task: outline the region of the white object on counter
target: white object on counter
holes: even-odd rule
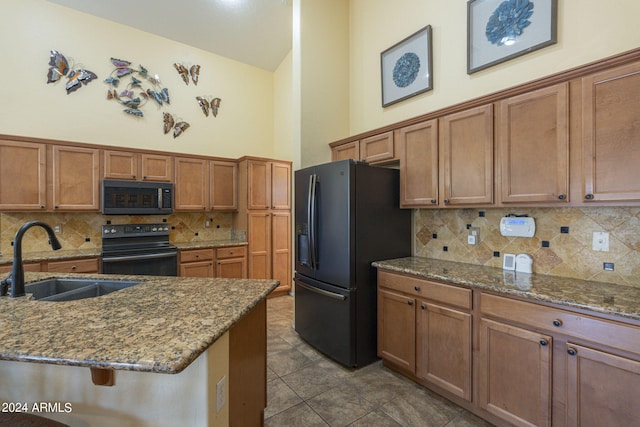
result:
[[[532,258],[530,255],[523,253],[516,255],[515,268],[516,266],[516,272],[532,273]]]

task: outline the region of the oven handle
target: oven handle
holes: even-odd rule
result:
[[[340,300],[344,301],[347,297],[343,295],[336,293],[317,288],[308,285],[303,283],[300,281],[296,280],[295,282],[296,286],[299,286],[312,292],[314,292],[331,298]]]
[[[135,260],[152,259],[165,258],[177,256],[177,252],[172,252],[170,253],[157,254],[137,255],[131,256],[109,257],[103,257],[102,260],[104,262],[111,262],[124,261]]]

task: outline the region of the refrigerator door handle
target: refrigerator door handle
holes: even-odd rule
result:
[[[343,295],[336,293],[317,288],[308,285],[296,280],[296,286],[299,286],[312,292],[331,298],[344,301],[347,297]]]
[[[309,235],[309,257],[310,255],[311,268],[315,270],[317,268],[316,251],[316,238],[315,234],[316,224],[316,191],[317,175],[312,173],[309,178],[308,203],[307,208]]]

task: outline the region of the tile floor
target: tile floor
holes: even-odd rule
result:
[[[304,342],[293,329],[293,296],[282,296],[268,300],[267,389],[268,403],[265,412],[265,426],[270,427],[290,426],[294,427],[329,426],[445,426],[449,427],[478,426],[486,427],[490,425],[472,414],[384,367],[378,362],[357,370],[348,369],[330,360]]]

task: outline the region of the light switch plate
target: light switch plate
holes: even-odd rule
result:
[[[216,385],[216,412],[220,412],[225,403],[226,397],[226,376],[223,376]]]
[[[609,232],[593,232],[592,250],[598,251],[609,252]]]

